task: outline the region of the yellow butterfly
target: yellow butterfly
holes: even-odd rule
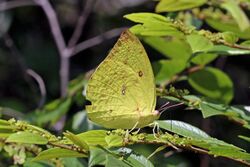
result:
[[[103,62],[99,65],[91,77],[88,83],[86,93],[86,97],[91,103],[91,105],[87,105],[86,108],[89,119],[98,124],[108,128],[116,128],[127,129],[144,127],[151,123],[155,120],[159,118],[159,111],[155,110],[156,102],[156,94],[153,71],[149,60],[144,48],[137,37],[128,30],[123,32],[115,45]]]

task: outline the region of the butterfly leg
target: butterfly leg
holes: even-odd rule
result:
[[[129,142],[129,135],[135,128],[136,130],[136,126],[137,126],[139,122],[135,122],[137,123],[129,130],[127,129],[125,134],[124,139],[125,142]],[[140,128],[136,131],[136,134],[139,132]]]
[[[137,126],[139,122],[135,122],[137,123],[132,127],[133,128],[129,130],[129,134],[130,133],[135,129],[136,129]]]
[[[155,135],[157,134],[158,136],[160,131],[159,124],[156,122],[154,122],[153,133],[154,137],[157,138],[159,138]]]

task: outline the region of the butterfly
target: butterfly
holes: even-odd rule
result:
[[[146,126],[158,119],[160,115],[156,109],[155,111],[156,101],[156,92],[154,80],[154,76],[150,62],[143,46],[136,36],[128,30],[125,30],[120,37],[108,55],[96,69],[90,78],[87,85],[86,92],[86,97],[92,104],[86,106],[87,113],[90,120],[106,128],[117,129],[119,128],[124,129],[141,128]]]

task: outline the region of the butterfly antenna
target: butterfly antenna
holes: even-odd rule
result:
[[[167,102],[158,109],[161,109],[167,106],[170,102]]]
[[[160,115],[165,111],[171,108],[172,108],[183,105],[184,104],[182,101],[181,103],[173,104],[174,105],[169,105],[169,106],[165,104],[163,106],[165,107],[160,107],[160,109],[158,110],[160,113]]]

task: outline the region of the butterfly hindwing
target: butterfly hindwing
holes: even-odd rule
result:
[[[104,61],[100,64],[88,82],[87,91],[87,99],[91,101],[91,105],[87,107],[88,115],[91,120],[108,128],[117,128],[130,129],[138,122],[141,127],[157,118],[150,118],[155,107],[155,88],[153,72],[147,55],[140,41],[129,31],[125,31],[121,36],[116,44]],[[145,119],[141,119],[145,116]]]

